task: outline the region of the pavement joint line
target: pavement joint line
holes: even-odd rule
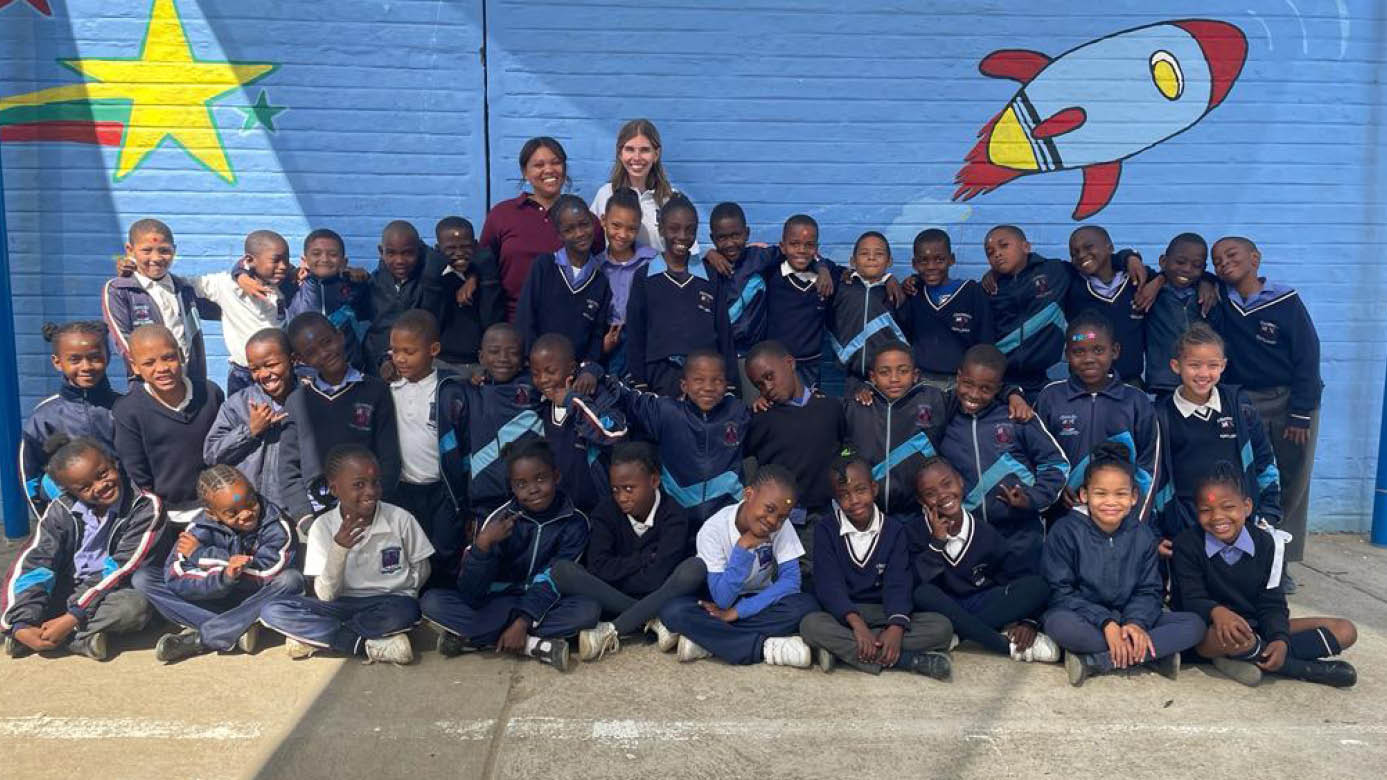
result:
[[[510,719],[510,714],[514,703],[513,696],[521,673],[518,661],[511,661],[512,667],[508,680],[506,691],[500,711],[494,720],[489,721],[492,725],[488,747],[482,773],[482,778],[495,778],[497,774],[499,754],[504,740]]]
[[[38,715],[0,718],[0,737],[64,740],[139,739],[211,740],[216,741],[249,740],[259,739],[265,731],[265,723],[225,721],[209,723],[191,723],[183,721],[132,717],[67,717]]]

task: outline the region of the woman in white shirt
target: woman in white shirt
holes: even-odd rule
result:
[[[669,181],[661,162],[662,144],[659,132],[649,119],[635,119],[627,122],[621,127],[617,137],[614,161],[609,180],[599,188],[590,206],[593,213],[600,217],[605,211],[606,204],[615,189],[629,186],[639,194],[642,215],[641,226],[637,239],[638,245],[650,246],[657,251],[663,251],[663,242],[657,230],[657,212],[675,191]],[[696,253],[700,250],[696,244],[692,251]]]

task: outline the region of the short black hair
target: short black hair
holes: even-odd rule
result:
[[[1005,375],[1006,365],[1006,356],[995,345],[983,343],[972,346],[965,352],[960,364],[960,369],[968,365],[975,365],[995,371],[1000,376]]]
[[[552,137],[546,136],[537,136],[529,139],[523,144],[519,153],[519,167],[523,173],[532,155],[541,148],[549,149],[566,168],[567,157],[566,152],[560,142]]]
[[[782,234],[795,227],[808,227],[813,229],[817,238],[819,231],[819,226],[816,220],[807,214],[799,213],[791,216],[786,220],[782,229]]]
[[[717,204],[711,211],[709,221],[710,227],[713,224],[725,219],[737,219],[744,227],[747,223],[745,213],[741,206],[734,202],[726,201]]]
[[[308,233],[304,240],[304,246],[303,251],[306,254],[311,244],[315,241],[321,239],[329,239],[334,241],[338,244],[340,252],[344,255],[346,254],[344,239],[336,231],[326,228],[318,228]]]
[[[572,213],[577,213],[590,218],[591,213],[586,202],[579,196],[570,193],[566,193],[559,196],[550,208],[549,216],[556,229],[561,215]]]
[[[433,343],[439,341],[439,328],[437,318],[427,310],[415,308],[407,310],[399,315],[391,327],[391,332],[399,331],[412,334],[424,339],[426,343]]]
[[[570,360],[576,361],[576,354],[572,341],[567,335],[551,331],[536,338],[530,350],[531,355],[543,351],[553,352]]]
[[[765,357],[779,359],[793,356],[787,348],[779,341],[768,339],[755,344],[747,353],[745,357],[745,364],[749,365],[755,360]]]
[[[171,243],[175,243],[173,231],[165,222],[152,218],[144,218],[136,221],[130,225],[128,232],[128,242],[133,245],[140,236],[153,233],[161,236]]]
[[[718,351],[714,349],[704,347],[695,349],[689,352],[685,358],[683,374],[687,374],[694,362],[698,360],[713,360],[722,371],[726,374],[726,368],[723,355]]]
[[[460,216],[446,216],[437,222],[435,228],[435,237],[448,230],[456,230],[465,232],[475,237],[475,230],[471,222],[465,218]]]
[[[875,238],[880,240],[885,246],[888,260],[891,256],[890,244],[885,235],[878,231],[874,230],[870,230],[861,234],[855,242],[852,251],[852,255],[855,255],[863,242],[870,238]]]
[[[935,243],[943,243],[947,251],[952,252],[951,240],[949,234],[944,230],[937,228],[928,228],[919,232],[915,237],[912,246],[915,251],[918,251],[922,244]]]
[[[756,488],[770,484],[776,484],[784,488],[793,496],[797,496],[797,485],[794,475],[785,467],[777,463],[759,464],[754,474],[747,483],[747,487]]]
[[[892,352],[898,352],[903,353],[910,357],[913,364],[914,362],[914,356],[913,349],[907,344],[901,341],[893,339],[877,347],[872,354],[871,364],[874,369],[877,361],[882,355]]]
[[[649,442],[641,441],[621,441],[613,446],[610,459],[611,466],[632,463],[641,465],[649,474],[658,475],[662,472],[657,448]]]
[[[926,458],[922,461],[916,471],[916,481],[923,474],[935,468],[946,468],[961,478],[962,476],[958,469],[945,457],[938,455],[934,455]]]
[[[642,212],[639,196],[634,189],[626,186],[614,189],[604,208],[604,215],[610,213],[611,209],[615,207],[628,209],[635,212],[639,218]]]
[[[1069,322],[1065,335],[1066,343],[1072,341],[1077,333],[1090,330],[1106,334],[1110,340],[1114,340],[1114,327],[1110,318],[1100,311],[1094,308],[1085,308]]]
[[[65,322],[60,324],[49,322],[43,324],[41,330],[44,340],[51,344],[51,351],[54,356],[58,356],[59,342],[63,337],[72,334],[79,334],[86,335],[95,339],[99,342],[103,350],[109,354],[109,349],[106,341],[109,331],[104,322],[96,320],[81,320]]]
[[[1215,464],[1211,470],[1203,474],[1195,482],[1195,496],[1207,488],[1215,486],[1225,486],[1232,490],[1240,497],[1247,498],[1242,471],[1230,461],[1222,460]]]
[[[664,224],[670,215],[679,210],[688,210],[694,217],[694,221],[697,222],[697,209],[689,199],[681,193],[675,192],[660,208],[657,215],[657,220],[658,224]]]
[[[1187,243],[1197,245],[1201,247],[1206,255],[1208,251],[1208,245],[1205,239],[1201,235],[1191,232],[1183,232],[1171,239],[1166,249],[1166,254],[1173,253],[1177,246]]]
[[[319,311],[306,311],[297,315],[286,325],[285,330],[292,346],[302,335],[309,328],[322,326],[330,329],[334,327],[329,319]]]
[[[269,327],[254,332],[247,340],[246,344],[248,348],[251,344],[268,343],[273,343],[281,349],[286,356],[292,356],[293,350],[291,342],[285,331],[279,328]]]
[[[370,449],[363,445],[355,443],[344,443],[336,446],[329,450],[323,462],[323,476],[330,481],[334,479],[348,463],[353,461],[368,462],[378,466],[379,463],[375,455]]]
[[[1081,232],[1086,231],[1096,231],[1106,242],[1111,243],[1111,237],[1107,230],[1102,226],[1094,224],[1082,225],[1075,229],[1071,233],[1071,238]]]
[[[866,458],[854,452],[839,455],[830,465],[829,473],[835,483],[840,485],[846,483],[848,470],[854,466],[860,466],[867,474],[869,479],[874,480],[872,465]]]
[[[74,438],[61,432],[56,433],[44,440],[42,448],[48,458],[45,468],[46,474],[55,482],[61,484],[60,474],[64,473],[77,459],[91,452],[95,452],[104,457],[114,460],[114,457],[105,445],[93,438],[84,436]]]
[[[394,234],[401,234],[413,238],[417,244],[420,240],[418,231],[412,223],[406,220],[397,220],[391,221],[382,229],[382,242],[386,236]]]
[[[534,435],[527,435],[506,445],[502,450],[501,454],[505,461],[508,471],[518,462],[525,459],[536,459],[546,464],[552,469],[557,469],[556,460],[553,450],[549,443],[544,439]]]
[[[1248,251],[1259,251],[1257,245],[1249,238],[1243,236],[1231,235],[1219,238],[1214,244],[1215,248],[1220,243],[1230,241],[1242,244]]]
[[[1098,472],[1104,469],[1111,469],[1121,471],[1135,484],[1135,471],[1132,462],[1132,454],[1130,449],[1122,443],[1113,441],[1104,441],[1093,448],[1089,456],[1090,460],[1084,474],[1083,483],[1086,487]]]
[[[488,337],[498,336],[505,336],[514,339],[523,345],[523,337],[518,328],[510,322],[498,322],[491,325],[483,332],[482,341],[485,342]]]
[[[1010,224],[999,224],[988,230],[985,239],[995,233],[1001,231],[1010,232],[1020,240],[1025,242],[1027,239],[1026,235],[1020,227]]]
[[[264,250],[273,244],[282,244],[287,255],[289,249],[289,245],[282,235],[272,230],[262,229],[253,231],[246,236],[243,246],[245,254],[252,256]]]

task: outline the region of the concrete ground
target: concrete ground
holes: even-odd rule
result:
[[[1253,775],[1269,777],[1382,777],[1387,760],[1387,680],[1379,660],[1387,654],[1387,552],[1350,535],[1313,538],[1307,563],[1293,569],[1302,589],[1293,599],[1293,614],[1343,614],[1358,622],[1361,642],[1346,655],[1361,671],[1358,686],[1344,691],[1278,679],[1248,690],[1207,667],[1187,668],[1176,683],[1149,673],[1091,680],[1078,690],[1068,686],[1061,666],[1019,664],[963,647],[955,652],[953,682],[942,683],[891,671],[876,678],[841,668],[833,673],[766,667],[735,668],[711,660],[682,665],[650,646],[624,647],[618,655],[563,675],[539,664],[480,654],[445,660],[433,652],[429,631],[415,632],[419,659],[412,667],[372,666],[348,659],[288,660],[278,642],[254,655],[204,656],[166,667],[153,659],[154,630],[121,644],[121,653],[103,665],[79,657],[0,659],[0,775],[13,778],[70,777],[80,772],[108,777],[266,777],[661,778],[946,777],[1123,776],[1127,778]]]

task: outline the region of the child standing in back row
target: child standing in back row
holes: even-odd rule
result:
[[[1071,320],[1086,311],[1098,311],[1109,321],[1112,338],[1118,349],[1114,354],[1111,369],[1120,381],[1142,383],[1145,346],[1144,340],[1146,312],[1137,305],[1139,281],[1124,270],[1127,260],[1136,256],[1129,249],[1115,253],[1108,231],[1098,225],[1086,225],[1074,230],[1069,239],[1070,262],[1078,277],[1071,284],[1064,302],[1065,315]]]
[[[963,353],[976,343],[992,343],[996,339],[989,298],[976,281],[949,278],[949,269],[955,262],[948,233],[932,228],[920,232],[914,240],[912,266],[917,276],[916,289],[895,311],[895,316],[907,337],[905,341],[913,345],[915,359],[921,381],[943,391],[952,389]]]
[[[487,251],[478,255],[473,225],[463,217],[449,216],[439,221],[435,227],[436,250],[448,262],[441,274],[438,319],[440,351],[435,363],[441,368],[453,371],[468,380],[478,369],[481,339],[487,327],[504,319],[504,301],[494,257]]]
[[[1159,263],[1165,282],[1157,294],[1144,320],[1146,345],[1145,371],[1146,387],[1160,399],[1180,386],[1180,378],[1168,366],[1176,341],[1192,324],[1203,320],[1197,290],[1206,265],[1208,250],[1206,241],[1196,233],[1181,233],[1171,240]]]
[[[606,240],[606,249],[594,256],[607,280],[611,293],[611,308],[608,320],[609,326],[603,340],[603,350],[609,372],[618,377],[624,377],[628,370],[625,327],[631,290],[635,279],[658,253],[655,249],[635,242],[641,228],[641,204],[635,192],[629,188],[618,188],[607,201],[601,221]]]
[[[860,236],[854,246],[850,269],[842,275],[833,296],[829,327],[830,342],[838,360],[850,379],[849,388],[869,380],[871,372],[871,359],[884,344],[892,342],[906,342],[906,337],[894,318],[893,310],[897,303],[891,295],[896,288],[891,273],[891,253],[885,236],[875,231],[868,231]]]

